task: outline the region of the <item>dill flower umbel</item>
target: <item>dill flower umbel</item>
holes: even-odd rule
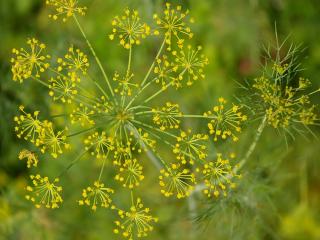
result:
[[[51,181],[47,178],[49,177],[40,177],[42,176],[38,174],[36,175],[30,175],[30,178],[32,182],[32,185],[26,187],[27,193],[25,197],[28,200],[35,204],[36,208],[41,208],[39,207],[44,206],[47,208],[58,208],[59,206],[63,201],[62,196],[61,198],[62,187],[57,185],[56,185],[59,181],[58,177]]]
[[[177,66],[179,70],[180,68],[179,78],[178,76],[179,81],[174,84],[177,87],[181,87],[183,78],[187,78],[187,80],[186,85],[189,86],[193,84],[193,82],[198,80],[199,78],[204,79],[205,77],[204,70],[203,70],[206,65],[208,65],[208,58],[203,55],[204,54],[199,55],[199,51],[203,48],[199,46],[195,49],[192,48],[190,44],[187,47],[187,51],[183,50],[177,51],[173,51],[172,53],[175,58],[175,66]]]
[[[171,3],[166,3],[166,8],[161,16],[154,14],[153,17],[160,29],[155,31],[155,34],[159,34],[159,30],[164,31],[165,37],[165,41],[168,46],[168,50],[171,50],[172,42],[174,37],[179,47],[182,48],[183,44],[185,40],[184,38],[192,38],[193,34],[190,28],[187,23],[193,23],[193,18],[188,19],[187,17],[190,11],[182,11],[182,6],[176,6],[176,8],[172,7]]]
[[[16,124],[15,130],[17,134],[18,139],[19,138],[23,137],[25,140],[29,140],[33,143],[37,145],[39,145],[40,139],[39,137],[42,129],[42,124],[40,120],[38,120],[39,111],[34,111],[33,114],[29,113],[26,112],[24,106],[20,105],[19,109],[22,113],[22,115],[14,117],[14,121],[15,121],[17,125]]]
[[[204,116],[212,120],[208,123],[209,133],[214,136],[214,141],[218,141],[218,138],[225,139],[231,136],[233,141],[238,141],[237,133],[241,132],[241,123],[247,120],[247,116],[240,111],[241,107],[234,105],[229,109],[225,109],[225,105],[227,101],[223,98],[219,98],[219,105],[213,106],[212,111],[204,112]]]
[[[12,52],[14,56],[11,58],[13,78],[14,81],[19,81],[21,84],[24,80],[34,76],[39,77],[41,73],[45,72],[45,71],[49,66],[48,60],[50,59],[50,55],[45,55],[44,52],[46,45],[40,42],[37,39],[33,38],[27,40],[27,44],[30,49],[19,48],[21,49],[13,49]]]
[[[191,134],[191,130],[190,129],[186,132],[181,130],[180,136],[177,137],[177,142],[173,151],[176,155],[178,160],[183,164],[190,163],[190,164],[194,164],[194,160],[193,156],[197,156],[199,160],[203,160],[207,157],[207,153],[206,151],[207,149],[206,142],[208,139],[208,135],[202,134]]]
[[[92,118],[95,113],[95,111],[86,106],[81,103],[80,103],[78,107],[76,107],[70,115],[71,122],[72,124],[81,123],[79,124],[83,127],[87,125],[94,125],[95,123],[95,122]]]
[[[221,154],[217,154],[217,160],[206,162],[201,169],[198,169],[198,171],[202,177],[203,180],[206,187],[203,191],[204,194],[209,197],[218,197],[221,193],[224,197],[227,195],[228,187],[233,188],[235,187],[235,183],[232,181],[236,177],[242,176],[234,173],[233,168],[230,163],[229,159],[224,159]]]
[[[192,87],[199,80],[205,78],[205,69],[209,59],[202,53],[202,47],[193,47],[187,40],[193,36],[189,23],[194,21],[188,16],[189,10],[183,10],[181,6],[174,7],[167,3],[162,14],[152,16],[158,25],[154,28],[143,21],[136,10],[126,9],[122,15],[115,16],[112,21],[112,31],[109,35],[110,40],[117,40],[119,46],[128,49],[126,68],[118,67],[107,72],[87,36],[78,19],[78,15],[83,15],[87,8],[78,6],[78,1],[70,0],[46,0],[48,6],[53,6],[55,13],[49,17],[56,19],[61,16],[63,21],[72,18],[87,46],[87,50],[78,48],[73,45],[67,47],[65,53],[52,59],[49,66],[47,62],[48,58],[42,51],[34,50],[39,57],[31,61],[27,56],[25,68],[18,64],[22,58],[18,57],[22,52],[14,50],[12,69],[15,81],[30,78],[47,88],[51,99],[62,111],[56,112],[47,119],[40,119],[38,110],[30,113],[20,107],[21,115],[14,118],[18,137],[30,141],[44,154],[57,158],[67,149],[83,149],[61,170],[60,179],[83,157],[89,158],[94,161],[101,161],[99,178],[91,185],[82,190],[82,198],[78,201],[79,205],[89,206],[94,212],[100,207],[118,211],[119,219],[113,232],[129,239],[146,236],[152,229],[157,219],[150,214],[150,209],[144,207],[140,198],[133,200],[133,194],[147,176],[143,171],[147,163],[141,161],[147,159],[160,171],[159,182],[159,192],[166,197],[186,198],[195,190],[196,180],[194,170],[203,167],[200,176],[206,184],[209,193],[219,191],[223,192],[224,183],[214,180],[214,164],[207,160],[209,135],[214,135],[214,141],[231,137],[237,141],[236,133],[240,132],[242,123],[247,119],[240,110],[240,106],[234,105],[228,110],[224,109],[226,101],[221,97],[219,104],[205,114],[188,114],[181,111],[180,104],[167,99],[161,103],[157,98],[170,90],[177,91],[185,87]],[[29,192],[27,198],[39,206],[43,205],[54,208],[62,203],[61,192],[62,188],[57,186],[58,178],[52,182],[46,177],[32,176],[33,185],[27,188]],[[120,210],[111,199],[114,190],[105,186],[101,181],[105,168],[112,165],[115,172],[110,179],[131,191],[131,206],[129,210]],[[161,42],[146,72],[142,69],[135,69],[135,50],[150,33]],[[208,133],[195,133],[191,129],[183,130],[185,119],[194,119],[208,123]],[[31,152],[24,152],[19,158],[26,156],[28,167],[38,163]],[[42,50],[46,47],[37,41],[29,42]],[[227,161],[222,161],[226,168]],[[306,113],[304,119],[310,118]],[[97,68],[91,69],[95,64]],[[75,137],[78,141],[72,141]]]
[[[193,189],[194,187],[195,182],[195,178],[194,174],[190,172],[190,170],[186,168],[182,168],[179,164],[171,164],[171,167],[166,167],[168,168],[160,170],[159,183],[161,188],[161,192],[164,196],[169,197],[173,195],[175,195],[178,199],[183,198],[188,196]]]
[[[145,237],[153,230],[153,224],[159,220],[151,215],[150,214],[150,209],[145,207],[140,198],[137,198],[135,201],[132,196],[132,204],[130,210],[126,211],[118,209],[118,215],[120,219],[114,222],[116,226],[113,233],[118,234],[122,234],[123,237],[132,240],[136,238]]]
[[[65,67],[66,67],[72,72],[80,72],[84,75],[86,75],[88,67],[89,67],[89,63],[87,55],[84,54],[80,49],[76,49],[72,46],[68,49],[68,53],[66,55],[65,53],[64,59],[62,58],[58,58],[57,61],[60,65],[58,69],[59,70],[60,70]]]
[[[18,158],[21,160],[26,159],[27,161],[27,167],[30,168],[32,167],[30,166],[37,167],[37,165],[39,161],[37,155],[33,152],[30,151],[26,149],[22,149],[24,150],[20,151]]]
[[[115,179],[121,182],[123,187],[127,187],[131,189],[140,185],[140,183],[144,178],[143,171],[142,173],[143,167],[138,163],[137,159],[127,159],[119,169],[119,173],[115,176]]]
[[[271,80],[263,76],[254,80],[253,88],[254,88],[258,91],[260,96],[264,103],[267,119],[268,124],[275,128],[288,128],[290,125],[299,123],[303,125],[313,125],[319,120],[319,116],[317,116],[316,109],[315,105],[311,104],[310,96],[316,92],[309,93],[305,93],[306,90],[311,84],[309,80],[302,78],[299,79],[298,86],[294,87],[294,86],[285,85],[284,91],[280,83],[274,82],[273,84]],[[281,76],[285,75],[286,73],[281,72]]]
[[[105,187],[105,185],[99,181],[95,181],[93,185],[83,189],[82,194],[82,199],[78,201],[79,205],[85,205],[90,206],[93,211],[97,211],[96,210],[98,206],[105,208],[107,208],[111,206],[112,200],[110,196],[110,195],[114,193],[114,190],[110,188]]]
[[[266,119],[266,124],[278,130],[281,129],[292,137],[294,132],[302,133],[305,131],[311,132],[310,126],[319,124],[320,119],[318,109],[320,107],[312,102],[312,95],[320,92],[320,89],[313,91],[309,90],[311,87],[311,81],[301,76],[301,72],[300,62],[297,62],[297,55],[299,51],[299,47],[291,46],[288,50],[284,49],[284,45],[277,42],[277,46],[271,46],[268,51],[274,51],[277,53],[275,58],[272,58],[270,52],[266,52],[264,70],[262,74],[244,87],[246,96],[242,98],[253,103],[250,107],[255,112],[255,116]]]
[[[91,151],[91,155],[95,155],[98,158],[106,158],[108,153],[112,150],[114,149],[114,141],[112,137],[107,137],[106,132],[102,131],[100,134],[97,132],[94,133],[86,138],[84,142],[86,146],[86,150]]]
[[[43,125],[43,126],[40,137],[41,145],[41,152],[46,152],[47,150],[51,152],[52,157],[57,158],[58,154],[62,154],[63,153],[63,149],[68,149],[71,145],[66,141],[67,137],[65,134],[65,130],[60,131],[56,131],[53,129],[53,125],[51,122],[45,121],[44,120]]]
[[[109,37],[112,41],[117,35],[118,39],[119,37],[120,43],[124,48],[128,49],[134,44],[138,45],[141,43],[141,39],[143,39],[147,37],[150,33],[150,27],[145,23],[141,23],[138,11],[134,10],[126,9],[123,16],[117,16],[113,18],[112,23],[113,28],[112,30],[112,34],[109,35]]]
[[[174,104],[170,102],[167,102],[162,108],[152,109],[153,114],[154,112],[153,121],[155,124],[160,126],[160,130],[172,129],[176,129],[179,128],[180,122],[180,121],[177,117],[177,116],[181,116],[182,114],[179,109],[179,105],[178,104]]]
[[[62,17],[63,22],[67,22],[67,18],[74,16],[75,14],[84,15],[87,8],[85,7],[81,7],[76,4],[78,4],[78,0],[46,0],[46,4],[55,8],[55,13],[53,14],[51,14],[48,16],[54,20],[57,20],[61,15]]]

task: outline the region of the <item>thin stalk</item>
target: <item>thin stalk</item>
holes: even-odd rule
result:
[[[153,153],[145,144],[141,139],[140,141],[140,135],[136,128],[135,129],[134,125],[130,124],[131,125],[127,125],[128,130],[134,131],[133,132],[133,133],[136,139],[139,140],[140,143],[143,148],[147,149],[146,152],[146,153],[148,157],[158,170],[162,169],[163,166],[161,165],[163,164],[162,161],[160,160],[161,162],[159,162],[159,160]]]
[[[160,47],[156,56],[146,75],[144,79],[141,84],[141,86],[145,86],[144,85],[148,78],[155,64],[156,60],[160,55],[162,51],[165,44],[166,37],[165,39],[164,37],[163,43],[162,41],[161,47]]]
[[[262,120],[258,128],[255,136],[253,141],[249,147],[245,155],[242,159],[237,166],[237,167],[234,168],[233,172],[236,172],[242,168],[247,161],[251,156],[255,149],[259,140],[266,125],[267,116],[265,115]]]
[[[78,155],[78,157],[73,160],[59,175],[58,178],[60,178],[72,167],[91,149],[89,147],[89,149],[84,151]]]
[[[126,76],[129,77],[131,67],[132,53],[132,47],[130,43],[129,53],[128,60],[128,64],[127,69]]]
[[[99,67],[106,82],[108,86],[109,90],[110,91],[112,96],[114,96],[114,93],[111,86],[110,82],[102,65],[99,59],[96,54],[96,53],[88,39],[86,35],[77,18],[74,14],[73,16],[74,20],[75,20],[76,24],[85,40],[95,59]]]
[[[100,172],[98,180],[98,182],[100,182],[103,172],[105,165],[106,159],[108,158],[109,152],[108,152],[106,156],[103,160],[103,162]]]
[[[68,137],[68,138],[79,135],[80,134],[90,131],[97,128],[99,126],[95,126],[90,128],[74,133],[66,136]]]
[[[144,103],[147,103],[151,100],[157,96],[161,93],[165,91],[166,89],[167,91],[167,88],[173,83],[171,82],[169,83],[163,88],[162,88],[157,92],[144,101]]]
[[[158,79],[156,78],[155,78],[151,81],[150,81],[139,90],[138,92],[131,100],[128,104],[126,108],[126,111],[138,97],[147,87],[151,85],[151,83],[152,83]]]

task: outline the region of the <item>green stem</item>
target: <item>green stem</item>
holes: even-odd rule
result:
[[[140,143],[142,147],[146,149],[146,153],[149,158],[154,165],[159,170],[163,168],[163,164],[165,167],[166,165],[161,158],[157,158],[154,154],[153,151],[151,151],[147,145],[142,141],[139,133],[135,126],[131,123],[128,126],[127,124],[127,128],[132,131],[135,137]],[[160,159],[160,163],[159,161]]]
[[[89,149],[84,151],[78,155],[78,157],[71,162],[59,175],[58,178],[60,178],[72,167],[91,149],[89,147]]]
[[[157,96],[161,93],[165,91],[166,89],[167,91],[167,88],[173,83],[171,82],[169,83],[163,88],[162,88],[157,92],[144,101],[144,103],[147,103],[151,100]]]
[[[233,172],[236,172],[241,169],[250,157],[254,151],[261,136],[264,129],[266,125],[267,116],[265,115],[262,120],[258,128],[255,136],[253,141],[249,147],[245,155],[241,161],[239,163],[234,169]]]
[[[103,163],[101,168],[98,180],[100,183],[100,180],[102,176],[103,171],[105,166],[106,159],[108,158],[109,153],[109,151],[104,159],[103,158]]]
[[[148,78],[154,66],[156,61],[159,57],[162,51],[165,44],[165,42],[166,38],[165,37],[160,48],[158,51],[157,55],[156,55],[155,59],[149,69],[144,79],[141,84],[141,86],[145,86],[144,85]]]
[[[151,81],[150,81],[139,90],[138,92],[131,100],[128,104],[126,108],[126,111],[138,97],[147,87],[151,85],[151,83],[152,83],[158,79],[156,78],[155,78]]]
[[[86,36],[86,35],[79,22],[75,15],[73,15],[74,21],[75,19],[76,24],[78,27],[88,46],[92,53],[101,71],[105,80],[112,95],[113,97],[114,95],[114,93],[111,86],[110,82],[102,65],[99,59],[96,54],[96,53],[91,44]]]
[[[130,120],[133,122],[140,125],[148,128],[161,133],[169,136],[175,139],[177,139],[177,136],[168,132],[164,131],[163,131],[148,124],[146,124],[136,120]]]
[[[96,126],[89,128],[72,134],[71,134],[67,136],[68,138],[71,137],[76,136],[83,133],[90,131],[98,127],[99,126]]]
[[[128,60],[128,64],[127,68],[126,77],[129,77],[131,67],[132,53],[132,47],[130,43],[129,53]]]

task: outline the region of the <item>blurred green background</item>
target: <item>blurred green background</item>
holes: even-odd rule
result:
[[[289,139],[288,143],[272,129],[268,129],[264,134],[248,164],[244,169],[243,178],[232,196],[221,200],[206,202],[199,200],[195,220],[190,218],[187,202],[164,199],[159,195],[157,178],[147,178],[139,191],[160,221],[148,239],[164,239],[173,240],[196,239],[200,240],[219,239],[320,239],[320,181],[319,140],[312,137],[298,137],[294,140]],[[48,9],[42,0],[0,0],[0,185],[0,239],[62,239],[117,239],[112,233],[114,216],[108,211],[102,211],[92,214],[90,210],[78,207],[76,201],[78,194],[95,172],[85,171],[93,162],[85,161],[72,169],[64,182],[65,196],[64,205],[56,211],[37,210],[24,200],[24,187],[29,171],[17,158],[18,152],[27,144],[15,138],[12,119],[17,113],[18,106],[22,104],[47,114],[58,108],[51,104],[47,91],[32,81],[25,81],[24,86],[12,81],[9,61],[12,48],[23,46],[28,37],[35,37],[46,43],[53,55],[63,52],[71,43],[85,47],[75,26],[71,23],[63,24],[48,20]],[[167,96],[170,100],[179,102],[185,112],[201,113],[210,108],[220,95],[230,100],[238,92],[236,81],[242,82],[259,74],[263,44],[273,44],[275,40],[275,22],[280,40],[290,36],[288,41],[302,45],[306,48],[299,58],[305,70],[302,74],[313,82],[315,89],[320,87],[320,5],[318,0],[185,0],[171,2],[180,4],[189,9],[196,22],[193,27],[194,35],[193,43],[202,45],[210,63],[206,70],[207,80],[197,82],[191,89],[187,88]],[[111,26],[110,22],[112,17],[120,13],[127,6],[138,9],[144,18],[151,19],[154,11],[161,11],[163,0],[84,0],[80,3],[88,7],[87,15],[81,22],[109,73],[126,63],[125,51],[106,38]],[[138,70],[151,61],[154,51],[151,44],[138,48],[135,54],[135,66]],[[46,172],[55,172],[65,161],[69,161],[72,156],[68,154],[58,161],[40,167]],[[243,153],[253,137],[248,132],[234,149],[239,154]],[[116,201],[125,203],[126,193],[120,191]],[[146,175],[152,176],[157,172],[149,166]],[[254,121],[247,128],[253,133],[257,126]],[[196,124],[193,126],[200,131],[204,127]],[[320,136],[319,129],[314,129],[315,133]],[[314,100],[320,102],[319,94]]]

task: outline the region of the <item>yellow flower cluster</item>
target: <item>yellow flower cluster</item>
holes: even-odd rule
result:
[[[50,55],[45,55],[44,52],[46,45],[40,42],[34,38],[27,40],[27,44],[29,49],[20,48],[19,50],[15,49],[11,50],[14,56],[11,59],[12,66],[11,70],[13,74],[13,80],[21,83],[25,80],[33,76],[40,77],[40,73],[43,73],[50,66],[48,62]]]
[[[156,61],[156,65],[154,68],[154,72],[157,76],[156,81],[156,83],[161,83],[163,89],[166,89],[168,84],[171,83],[173,83],[173,85],[178,85],[174,83],[178,82],[177,81],[177,76],[176,78],[175,74],[178,70],[178,66],[169,60],[169,58],[165,55],[164,54],[161,58],[157,58]]]
[[[77,106],[70,115],[71,122],[72,124],[81,123],[79,124],[83,127],[87,125],[94,125],[95,123],[95,122],[92,118],[95,113],[95,111],[88,107],[84,105],[82,104],[84,103],[80,103],[78,108]]]
[[[159,179],[159,183],[161,188],[161,192],[164,196],[169,197],[173,195],[177,197],[178,199],[182,198],[187,197],[194,188],[195,182],[195,177],[193,173],[188,169],[186,168],[182,168],[181,164],[171,164],[171,166],[161,170],[160,173]]]
[[[119,39],[120,43],[124,48],[129,49],[134,44],[138,45],[141,43],[141,39],[143,39],[150,35],[150,27],[145,23],[141,23],[140,20],[139,13],[135,10],[126,9],[123,16],[117,16],[113,18],[112,23],[113,28],[112,30],[112,34],[109,35],[110,40],[115,40],[113,39],[117,36]]]
[[[65,76],[59,75],[54,78],[49,79],[49,90],[50,88],[49,95],[54,98],[53,99],[54,101],[59,100],[64,103],[71,103],[74,99],[78,92],[76,88],[76,82],[77,78],[75,74],[68,73],[69,76]]]
[[[103,131],[99,134],[98,132],[95,132],[91,135],[86,138],[84,142],[86,146],[85,149],[88,151],[90,151],[91,155],[95,155],[98,159],[101,158],[106,158],[109,152],[114,149],[114,139],[111,137],[109,137],[105,134],[107,133]]]
[[[23,105],[19,108],[22,113],[22,115],[14,117],[14,121],[15,121],[17,125],[15,129],[19,138],[23,137],[26,140],[28,140],[40,148],[42,153],[43,153],[49,150],[54,158],[57,158],[58,154],[62,154],[63,148],[68,149],[69,145],[66,140],[65,130],[61,131],[54,131],[52,122],[46,120],[42,121],[38,120],[39,111],[36,111],[32,114],[25,112]]]
[[[224,159],[221,154],[217,154],[217,159],[214,161],[210,161],[204,164],[202,168],[197,170],[202,176],[204,183],[206,187],[202,192],[208,197],[218,197],[221,193],[223,196],[227,196],[228,187],[233,188],[235,187],[235,183],[233,181],[234,177],[238,178],[242,176],[233,172],[233,169],[228,159]]]
[[[138,163],[137,159],[126,159],[120,168],[119,169],[119,173],[114,177],[117,181],[121,182],[123,187],[127,187],[131,189],[140,185],[140,183],[144,178],[143,171],[143,167]]]
[[[30,151],[26,149],[22,149],[24,150],[20,151],[18,158],[21,160],[26,159],[27,161],[27,167],[30,168],[32,167],[30,166],[37,167],[37,165],[39,161],[37,155],[33,152]]]
[[[263,101],[262,106],[264,106],[268,124],[275,128],[288,128],[295,124],[312,125],[319,121],[319,117],[317,114],[315,105],[311,104],[310,96],[318,91],[310,93],[305,93],[311,84],[308,79],[300,78],[297,87],[284,83],[288,80],[282,79],[275,81],[264,76],[254,79],[253,88],[257,91],[258,95],[261,99]],[[286,72],[278,69],[286,68],[277,65],[277,74],[281,74],[281,77],[285,77]]]
[[[138,87],[138,85],[130,82],[132,79],[134,75],[133,74],[124,76],[121,76],[117,73],[115,73],[113,77],[113,80],[119,85],[114,89],[115,93],[119,93],[122,96],[127,95],[125,96],[130,96],[132,95],[132,91],[133,89]]]
[[[196,157],[200,160],[206,159],[207,155],[207,149],[206,142],[208,139],[208,135],[202,134],[195,134],[191,135],[191,131],[190,128],[187,132],[183,131],[181,131],[180,136],[177,137],[177,143],[175,144],[175,148],[173,148],[173,152],[176,154],[178,160],[183,164],[189,163],[189,164],[193,165],[195,157]]]
[[[131,141],[129,141],[125,143],[118,141],[117,140],[116,145],[114,152],[114,159],[113,164],[119,166],[123,164],[123,162],[124,162],[129,159],[132,159],[132,154],[131,143],[132,145]]]
[[[82,199],[78,201],[79,205],[83,205],[90,206],[93,211],[97,211],[96,210],[98,206],[105,208],[106,208],[110,207],[112,200],[110,196],[110,195],[114,193],[114,190],[110,188],[105,187],[105,185],[99,181],[95,181],[93,185],[94,186],[90,186],[85,189],[83,189],[82,195]],[[111,206],[111,208],[115,207]]]
[[[141,185],[145,177],[143,170],[146,164],[141,161],[147,157],[160,171],[159,181],[160,191],[165,197],[186,198],[195,190],[196,178],[205,183],[207,194],[217,196],[217,191],[226,194],[226,188],[231,181],[223,182],[225,171],[231,172],[231,166],[227,160],[222,160],[219,156],[216,161],[208,161],[208,135],[204,133],[193,133],[191,129],[186,130],[182,127],[185,119],[193,118],[208,121],[209,133],[213,135],[216,142],[220,138],[225,139],[230,136],[237,141],[236,132],[240,132],[242,123],[247,117],[240,112],[240,107],[234,105],[228,110],[224,109],[226,101],[221,97],[217,106],[205,114],[185,114],[181,112],[179,104],[167,101],[162,105],[153,100],[165,92],[170,87],[176,90],[186,86],[191,86],[199,80],[205,78],[204,68],[208,63],[208,58],[203,55],[201,46],[194,48],[186,41],[193,36],[188,23],[194,21],[188,17],[189,11],[183,11],[181,6],[173,7],[167,2],[163,13],[154,15],[157,27],[153,29],[141,20],[138,11],[126,9],[123,15],[114,17],[112,21],[112,32],[109,36],[110,40],[118,39],[121,47],[129,50],[127,67],[112,70],[116,73],[110,78],[76,16],[84,14],[86,7],[78,7],[78,1],[70,0],[47,0],[47,4],[53,6],[56,13],[50,16],[55,19],[61,16],[64,22],[69,17],[73,18],[91,53],[88,57],[83,51],[72,46],[68,48],[65,54],[51,61],[51,66],[47,63],[49,56],[43,53],[45,46],[37,40],[28,40],[32,52],[25,50],[13,50],[12,67],[13,79],[21,81],[30,78],[46,87],[53,101],[63,109],[63,113],[55,113],[52,118],[64,118],[60,122],[69,128],[57,132],[52,121],[39,119],[39,110],[29,114],[20,106],[21,115],[15,118],[17,136],[31,142],[43,153],[48,152],[55,158],[70,146],[68,142],[80,144],[79,148],[84,149],[61,171],[60,178],[83,157],[92,158],[99,162],[100,174],[94,183],[82,190],[82,197],[78,200],[79,205],[89,206],[94,212],[100,207],[118,211],[118,218],[114,232],[128,239],[147,236],[157,219],[150,214],[149,208],[145,208],[140,198],[133,199],[134,190]],[[51,208],[57,208],[62,202],[61,194],[62,188],[56,185],[59,180],[49,181],[48,177],[31,176],[33,186],[27,186],[27,198],[38,206],[44,205]],[[140,69],[134,69],[135,48],[151,33],[163,40],[149,68],[143,77]],[[103,183],[104,171],[105,167],[113,167],[115,172],[113,180],[131,191],[131,208],[126,211],[119,209],[110,197],[115,192]],[[20,159],[27,159],[27,167],[35,166],[39,163],[35,154],[24,149],[19,155]],[[90,73],[91,59],[95,61],[97,69],[101,72],[101,76],[93,76],[96,71]],[[81,138],[81,141],[73,141],[69,138]],[[40,79],[40,72],[46,72]],[[170,148],[165,154],[162,150]],[[166,153],[173,155],[168,158]],[[70,129],[71,134],[65,134]],[[198,172],[193,171],[198,168]]]
[[[182,115],[182,114],[179,109],[179,105],[169,102],[167,102],[162,108],[152,109],[153,114],[154,112],[153,121],[154,123],[159,126],[160,130],[173,129],[178,129],[181,121],[176,117],[178,117]]]
[[[30,175],[30,178],[32,182],[32,186],[27,186],[26,189],[28,193],[25,197],[28,200],[35,204],[36,208],[41,208],[39,207],[44,206],[47,208],[58,208],[59,206],[63,201],[61,194],[62,188],[63,187],[55,185],[59,182],[59,178],[55,178],[52,182],[47,178],[49,177],[40,177],[42,176],[38,174],[36,175]]]
[[[75,15],[75,14],[84,15],[85,15],[85,11],[88,9],[85,7],[81,7],[76,4],[78,4],[78,0],[46,0],[46,4],[55,8],[55,13],[53,14],[51,14],[48,16],[54,20],[57,20],[61,15],[62,17],[63,22],[65,22],[68,20],[66,19]]]
[[[203,79],[205,78],[204,69],[205,66],[208,65],[208,58],[203,55],[204,54],[199,55],[199,51],[201,51],[202,47],[200,46],[197,47],[196,50],[191,47],[191,45],[187,45],[187,51],[183,50],[177,51],[173,51],[172,53],[175,59],[175,65],[179,70],[180,68],[178,79],[180,80],[175,82],[175,86],[178,88],[182,86],[182,81],[186,76],[187,80],[186,85],[188,86],[192,85],[195,80],[196,82],[199,78]]]
[[[132,198],[132,204],[129,211],[118,210],[118,215],[121,220],[115,222],[116,227],[114,229],[114,234],[122,234],[123,237],[131,240],[142,237],[146,237],[149,232],[153,230],[152,224],[159,220],[151,215],[150,214],[150,208],[145,208],[140,198],[137,198],[135,202]]]
[[[225,139],[231,136],[233,141],[238,141],[239,139],[237,133],[241,132],[241,123],[247,120],[247,116],[240,111],[241,107],[234,105],[230,109],[225,109],[225,105],[227,101],[223,98],[219,98],[219,105],[214,106],[211,111],[205,112],[203,116],[213,120],[208,123],[209,133],[214,136],[214,141],[218,141],[218,138]]]
[[[166,3],[166,8],[161,16],[154,14],[153,17],[160,29],[155,31],[155,34],[159,34],[159,31],[164,31],[165,37],[165,41],[168,46],[168,50],[171,50],[172,42],[172,38],[175,38],[179,47],[182,48],[185,40],[184,37],[191,38],[193,37],[193,33],[192,33],[190,28],[187,23],[189,22],[192,23],[194,22],[193,18],[187,19],[189,11],[182,11],[182,7],[180,6],[173,8],[170,3]]]
[[[66,67],[72,72],[76,72],[79,71],[84,75],[86,75],[89,65],[89,62],[87,56],[79,49],[74,49],[74,47],[73,46],[68,49],[68,53],[66,55],[65,53],[64,59],[62,58],[58,58],[57,61],[59,65],[58,70],[59,71]]]

